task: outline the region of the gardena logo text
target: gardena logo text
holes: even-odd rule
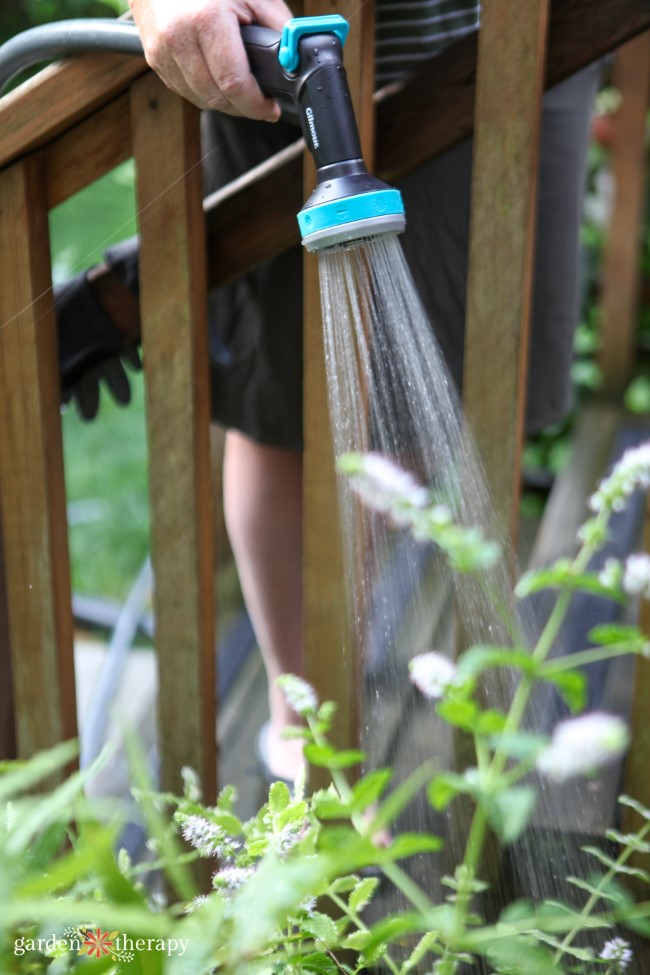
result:
[[[66,928],[62,936],[52,935],[46,938],[17,938],[14,943],[14,955],[22,956],[28,953],[39,953],[46,956],[55,957],[70,952],[96,959],[109,957],[115,961],[127,963],[133,960],[137,952],[159,952],[169,957],[173,955],[181,957],[185,954],[189,943],[189,939],[132,938],[116,931],[110,933],[99,928],[85,928]]]

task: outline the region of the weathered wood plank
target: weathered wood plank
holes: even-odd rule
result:
[[[334,738],[340,745],[357,742],[359,734],[358,691],[360,684],[346,589],[333,445],[329,416],[317,258],[306,253],[304,267],[304,561],[303,571],[304,631],[307,679],[316,686],[321,699],[336,700],[339,706]],[[346,44],[345,65],[366,161],[371,162],[373,143],[372,75],[373,69],[374,3],[366,3],[360,7],[354,0],[341,0],[329,5],[327,12],[338,13],[349,19],[353,13],[350,36]],[[317,15],[325,12],[322,0],[305,0],[305,15]],[[306,164],[306,189],[310,190],[314,167],[310,160]]]
[[[479,42],[467,312],[465,348],[464,401],[469,423],[478,442],[497,515],[514,540],[517,532],[521,449],[524,410],[536,208],[537,168],[549,2],[521,6],[518,0],[493,0],[484,10]]]
[[[160,677],[159,715],[163,789],[178,789],[180,768],[188,763],[199,770],[208,802],[214,797],[216,786],[216,716],[213,576],[213,538],[209,447],[209,388],[204,237],[198,111],[174,95],[152,74],[134,84],[132,92],[133,143],[137,169],[137,194],[141,241],[140,269],[149,457],[152,551],[155,579],[156,644]]]
[[[8,615],[6,574],[4,567],[4,555],[2,542],[0,537],[0,673],[3,677],[0,681],[0,760],[16,759],[16,740],[10,641]],[[0,534],[2,526],[0,517]]]
[[[140,58],[110,54],[93,54],[50,66],[0,100],[0,166],[4,166],[17,157],[44,145],[124,92],[132,81],[147,70],[146,62]]]
[[[72,620],[55,323],[52,304],[47,206],[42,159],[35,155],[0,172],[0,262],[3,283],[0,292],[0,386],[3,402],[0,412],[0,495],[15,706],[18,755],[25,757],[76,734]]]
[[[378,106],[377,145],[378,176],[389,181],[399,179],[405,172],[422,164],[472,133],[474,115],[477,37],[470,36],[449,48],[424,66]],[[650,28],[650,11],[647,0],[554,0],[551,6],[548,40],[548,53],[544,87],[551,87],[641,32]],[[519,30],[518,18],[513,24]]]
[[[645,147],[646,135],[646,116],[650,102],[650,32],[646,32],[618,50],[614,64],[612,82],[622,96],[621,106],[616,116],[616,126],[610,156],[615,188],[614,205],[603,265],[603,290],[600,363],[603,374],[603,394],[620,397],[631,377],[635,348],[640,282],[641,239],[646,183]]]
[[[129,94],[124,94],[98,111],[71,130],[49,144],[44,151],[46,163],[48,205],[50,209],[61,203],[126,160],[131,156],[130,111]]]

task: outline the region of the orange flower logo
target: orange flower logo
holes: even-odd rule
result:
[[[104,956],[111,956],[115,954],[113,946],[118,933],[117,932],[107,933],[98,928],[93,931],[89,930],[84,931],[84,938],[83,947],[81,953],[86,954],[90,957],[100,958]]]

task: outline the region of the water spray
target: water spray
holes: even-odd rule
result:
[[[297,114],[306,143],[316,163],[317,185],[297,216],[303,243],[309,252],[349,245],[383,236],[401,233],[406,225],[401,193],[369,174],[363,159],[357,126],[343,62],[343,47],[350,26],[341,15],[319,17],[294,18],[285,25],[282,33],[255,25],[241,27],[241,34],[253,73],[264,94],[292,107]],[[115,51],[142,56],[143,50],[136,26],[126,21],[85,19],[60,22],[31,29],[16,36],[0,47],[0,93],[14,76],[24,69],[47,59],[92,51]]]

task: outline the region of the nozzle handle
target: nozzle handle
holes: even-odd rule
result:
[[[353,160],[361,160],[362,156],[357,126],[344,67],[341,42],[337,33],[326,28],[320,33],[312,33],[300,37],[298,44],[300,55],[298,69],[293,73],[288,73],[278,60],[282,35],[272,30],[257,26],[242,26],[241,33],[252,71],[264,93],[280,100],[291,99],[296,106],[302,131],[306,142],[314,157],[317,170]]]

